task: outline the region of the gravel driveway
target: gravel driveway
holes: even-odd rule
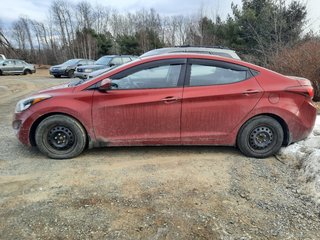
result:
[[[320,239],[320,210],[307,195],[300,191],[297,172],[292,165],[273,157],[262,160],[246,158],[234,148],[216,147],[153,147],[107,148],[88,150],[76,159],[61,161],[47,159],[36,150],[21,145],[15,137],[11,127],[12,114],[16,103],[21,97],[47,87],[68,81],[68,79],[55,79],[48,76],[46,71],[39,70],[37,74],[25,76],[0,76],[0,239],[181,239]]]

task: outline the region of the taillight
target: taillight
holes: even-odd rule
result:
[[[314,97],[314,91],[312,86],[308,85],[306,86],[301,86],[289,87],[286,89],[287,91],[303,95],[311,99]]]
[[[313,99],[314,95],[314,90],[312,86],[308,88],[308,93],[311,99]]]

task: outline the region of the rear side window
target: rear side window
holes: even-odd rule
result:
[[[194,63],[190,65],[190,86],[202,86],[215,85],[230,84],[242,81],[252,77],[252,75],[249,69],[245,67],[240,66],[233,64],[218,62],[218,64],[208,64]]]

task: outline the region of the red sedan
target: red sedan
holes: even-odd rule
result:
[[[284,76],[261,67],[238,60],[209,55],[191,54],[169,54],[140,59],[114,69],[96,78],[46,90],[21,101],[17,104],[13,126],[20,141],[29,146],[37,146],[47,157],[59,159],[71,158],[80,154],[86,147],[115,146],[178,145],[213,145],[236,146],[247,156],[263,158],[274,154],[283,146],[306,138],[312,130],[316,117],[316,109],[312,103],[313,91],[310,81],[302,78]]]

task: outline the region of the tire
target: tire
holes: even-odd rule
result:
[[[3,75],[2,70],[0,70],[0,76]]]
[[[36,144],[39,150],[44,154],[50,158],[57,159],[68,159],[73,158],[77,156],[82,153],[86,145],[86,133],[84,129],[80,123],[74,119],[70,117],[63,115],[54,115],[49,117],[48,117],[41,121],[36,130],[35,137]]]
[[[244,124],[241,128],[238,134],[237,141],[237,145],[241,152],[245,155],[249,157],[261,158],[265,158],[273,155],[279,151],[283,143],[284,135],[283,129],[279,122],[273,118],[266,116],[258,116],[253,118]]]
[[[74,70],[69,70],[67,74],[68,74],[68,78],[74,78]]]
[[[23,73],[23,75],[32,74],[31,70],[27,69],[25,69]]]
[[[55,78],[60,78],[62,76],[60,75],[54,75]]]

